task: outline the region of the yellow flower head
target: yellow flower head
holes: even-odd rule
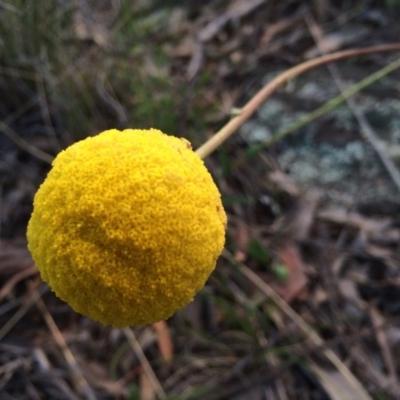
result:
[[[74,144],[57,156],[47,177],[35,196],[34,209],[27,230],[28,246],[42,277],[60,298],[67,302],[77,311],[105,324],[117,326],[141,325],[165,319],[191,301],[194,295],[203,285],[214,268],[224,244],[226,217],[221,203],[220,194],[203,162],[191,149],[190,142],[166,135],[156,129],[127,131],[109,130]]]

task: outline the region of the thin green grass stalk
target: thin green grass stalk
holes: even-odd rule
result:
[[[300,118],[300,119],[286,127],[277,133],[271,138],[255,146],[253,146],[246,151],[244,157],[240,158],[234,166],[237,166],[247,159],[259,154],[264,149],[265,149],[292,133],[318,118],[334,109],[344,102],[349,98],[399,68],[400,68],[400,59],[395,61],[372,74],[355,84],[351,86],[345,91],[314,111]]]

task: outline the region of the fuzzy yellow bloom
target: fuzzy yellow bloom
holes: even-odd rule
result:
[[[156,129],[127,131],[110,130],[76,143],[57,156],[47,177],[35,196],[34,209],[27,230],[28,246],[42,277],[60,298],[69,303],[73,309],[98,321],[115,326],[141,325],[165,319],[191,301],[213,270],[224,245],[226,216],[221,203],[220,194],[203,162],[192,150],[189,142],[164,134]]]

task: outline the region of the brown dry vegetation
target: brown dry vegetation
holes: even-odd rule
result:
[[[25,231],[36,189],[45,176],[54,155],[74,141],[112,127],[156,127],[167,133],[188,138],[196,149],[208,139],[265,84],[281,72],[321,53],[395,43],[400,39],[399,1],[321,1],[235,0],[195,2],[127,1],[15,0],[0,3],[0,399],[173,399],[177,400],[400,399],[400,181],[397,167],[400,153],[400,71],[385,76],[312,122],[294,125],[274,144],[272,138],[347,88],[399,58],[400,52],[379,53],[346,59],[329,68],[321,67],[289,81],[275,92],[237,132],[205,160],[219,186],[229,218],[226,248],[207,284],[192,303],[168,321],[127,330],[105,327],[73,312],[70,307],[56,298],[41,280],[26,248]]]

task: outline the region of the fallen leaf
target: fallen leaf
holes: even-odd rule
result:
[[[268,175],[268,179],[274,183],[277,187],[277,189],[284,192],[293,197],[297,197],[301,194],[299,189],[293,180],[286,174],[282,171],[278,170],[275,170]]]
[[[244,262],[246,260],[248,252],[249,242],[249,236],[248,227],[244,222],[240,221],[239,222],[234,234],[235,238],[236,248],[235,256],[236,260],[240,262]]]
[[[305,288],[308,282],[308,278],[305,274],[305,267],[300,254],[296,245],[290,244],[279,250],[278,255],[279,259],[288,269],[288,278],[285,284],[281,285],[277,290],[280,295],[285,301],[289,303],[295,299]]]
[[[206,42],[214,38],[229,21],[241,18],[248,14],[262,4],[266,0],[248,0],[244,3],[242,0],[238,0],[229,7],[228,11],[214,19],[210,22],[199,32],[198,37],[201,42]]]
[[[267,46],[273,39],[277,34],[289,27],[293,25],[293,19],[291,18],[285,18],[278,20],[278,21],[267,26],[262,35],[260,41],[260,45],[263,46]]]
[[[336,370],[330,370],[321,368],[315,363],[311,361],[308,361],[307,365],[311,371],[315,374],[318,379],[320,384],[328,395],[331,400],[372,400],[360,382],[354,382],[352,378]]]
[[[155,400],[156,398],[156,394],[155,389],[148,377],[145,371],[142,371],[140,375],[139,388],[140,386],[140,400]]]
[[[173,345],[171,337],[170,331],[166,322],[167,321],[161,321],[155,323],[152,325],[156,333],[158,346],[161,356],[164,361],[168,363],[172,360],[173,352]]]
[[[333,52],[339,50],[345,46],[355,43],[364,38],[372,31],[370,29],[364,26],[353,26],[351,27],[346,27],[346,28],[324,36],[323,41],[324,42],[320,44],[326,53]],[[319,46],[315,46],[310,49],[306,51],[304,55],[305,59],[311,59],[317,57],[320,53]]]

